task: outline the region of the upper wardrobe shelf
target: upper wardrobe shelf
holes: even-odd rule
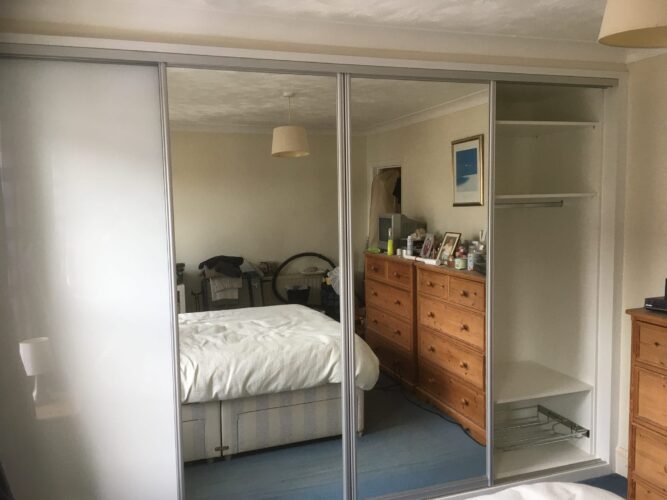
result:
[[[499,136],[533,136],[557,133],[571,130],[593,128],[599,126],[599,122],[589,121],[538,121],[516,120],[496,120],[496,127]]]
[[[502,404],[555,396],[591,391],[593,386],[563,373],[553,370],[535,362],[527,361],[518,361],[497,366],[495,375],[496,387],[494,387],[495,403]]]
[[[566,193],[532,194],[519,194],[495,195],[495,201],[496,207],[531,206],[535,205],[554,206],[562,206],[564,202],[572,200],[591,198],[595,197],[597,193],[584,192],[586,193]]]

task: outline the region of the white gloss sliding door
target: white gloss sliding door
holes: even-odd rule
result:
[[[173,288],[170,266],[170,234],[160,98],[160,76],[157,66],[106,64],[0,58],[0,461],[17,499],[178,499],[180,470],[173,343]],[[53,360],[36,362],[50,391],[50,400],[37,405],[32,398],[33,377],[27,377],[19,353],[19,342],[32,337],[49,337]]]

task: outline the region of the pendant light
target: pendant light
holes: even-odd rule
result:
[[[286,92],[282,95],[288,99],[288,124],[286,125],[277,127],[273,129],[272,156],[292,158],[305,156],[309,155],[309,148],[307,134],[305,128],[301,126],[291,125],[291,100],[294,95],[294,92]]]
[[[667,47],[667,0],[607,0],[606,7],[599,35],[598,41],[603,44],[620,47],[635,48],[652,48]]]

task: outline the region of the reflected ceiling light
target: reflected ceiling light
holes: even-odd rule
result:
[[[282,96],[288,98],[288,124],[286,125],[277,127],[273,129],[272,156],[292,158],[305,156],[309,155],[309,148],[307,134],[305,128],[301,126],[291,125],[291,100],[294,95],[294,92],[285,92]]]
[[[603,44],[620,47],[635,48],[652,48],[667,47],[667,0],[607,0],[606,7],[599,35],[598,41]]]

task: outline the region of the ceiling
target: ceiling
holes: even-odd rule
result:
[[[173,129],[265,132],[287,121],[288,100],[283,96],[283,92],[295,92],[292,101],[292,122],[306,126],[309,131],[332,132],[336,127],[336,81],[335,77],[257,73],[178,68],[169,68],[168,73],[168,89],[170,122]],[[366,132],[441,106],[446,103],[459,102],[467,96],[485,93],[488,86],[481,84],[368,79],[353,79],[351,89],[352,132]]]

